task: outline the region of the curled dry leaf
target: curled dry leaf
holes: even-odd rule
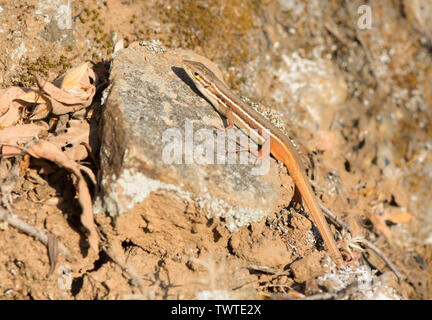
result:
[[[35,74],[36,81],[41,91],[49,100],[52,106],[52,112],[57,115],[65,114],[67,113],[76,111],[86,107],[85,103],[79,98],[75,97],[59,88],[55,86],[51,83],[43,79],[39,76]]]
[[[16,123],[19,119],[19,107],[22,105],[14,100],[19,96],[25,93],[25,89],[18,87],[11,87],[9,88],[0,90],[0,128],[12,125]]]
[[[40,141],[28,147],[26,151],[32,156],[36,158],[41,158],[49,160],[73,173],[77,179],[77,183],[78,199],[82,209],[81,222],[88,231],[88,240],[91,247],[97,252],[99,247],[99,237],[94,223],[92,201],[88,187],[84,178],[77,164],[66,156],[58,146],[48,141]]]
[[[0,128],[5,127],[7,127],[16,124],[20,118],[19,107],[11,107],[4,115],[0,117]]]
[[[39,104],[38,104],[34,107],[30,116],[29,119],[34,121],[35,120],[40,120],[44,119],[49,115],[52,108],[50,103],[48,101],[47,103]]]
[[[34,106],[31,116],[30,115],[30,120],[40,120],[46,118],[49,114],[52,108],[50,101],[42,94],[36,90],[32,89],[27,92],[21,95],[16,98],[17,101],[21,101],[29,104],[33,104]]]
[[[89,62],[87,62],[71,70],[64,75],[57,79],[54,83],[57,86],[76,97],[86,100],[93,94],[94,85],[96,78],[94,71],[89,67]]]
[[[73,112],[89,106],[92,102],[93,97],[96,91],[95,83],[96,77],[88,62],[71,70],[63,76],[56,80],[53,84],[43,79],[39,76],[35,74],[36,81],[40,90],[49,100],[52,106],[52,112],[57,115]]]
[[[4,115],[4,113],[6,113],[14,99],[16,99],[18,96],[23,94],[24,92],[23,88],[17,87],[11,87],[9,88],[0,90],[0,116]]]
[[[70,120],[66,125],[57,129],[55,135],[47,139],[62,149],[69,158],[75,161],[79,161],[85,159],[88,155],[87,148],[81,143],[85,143],[89,144],[89,137],[90,127],[88,122],[84,120]]]
[[[25,143],[37,137],[42,133],[48,129],[48,125],[44,122],[28,124],[5,128],[0,130],[0,143],[12,145],[16,145],[19,143]],[[8,156],[17,154],[22,152],[22,150],[11,146],[4,145],[0,147],[0,156]]]

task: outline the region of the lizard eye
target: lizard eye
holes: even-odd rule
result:
[[[198,72],[194,72],[194,76],[196,77],[200,77],[199,76]]]

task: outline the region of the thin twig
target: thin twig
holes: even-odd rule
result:
[[[140,290],[141,294],[144,294],[144,288],[141,282],[140,277],[136,275],[136,274],[131,268],[126,266],[119,261],[109,250],[103,247],[102,248],[102,249],[112,261],[118,265],[130,278],[133,285],[137,287]]]
[[[343,228],[347,229],[349,232],[349,228],[348,224],[335,214],[320,201],[318,200],[319,205],[323,211],[327,216],[338,224]]]
[[[49,240],[49,236],[43,231],[23,221],[12,214],[10,214],[0,207],[0,220],[6,221],[7,223],[25,233],[29,235],[34,237],[40,241],[45,245],[48,246]],[[60,243],[58,243],[58,248],[62,254],[64,254],[68,260],[74,261],[71,254],[69,250]]]
[[[249,265],[247,268],[250,270],[267,274],[279,276],[283,276],[284,275],[289,276],[290,274],[286,272],[283,272],[272,269],[269,267],[265,266],[253,265]]]
[[[96,177],[91,169],[83,165],[78,164],[79,168],[79,169],[85,173],[89,178],[93,184],[94,185],[98,184],[97,183]]]
[[[356,235],[360,243],[362,243],[370,249],[374,251],[387,265],[397,277],[401,281],[406,278],[399,272],[397,268],[383,252],[377,247],[372,243],[360,235]],[[347,223],[340,218],[336,215],[320,201],[318,201],[320,206],[326,215],[338,223],[341,227],[345,229],[349,232],[352,233]]]
[[[375,252],[387,265],[397,277],[400,281],[404,280],[406,277],[401,274],[398,270],[397,268],[383,252],[371,242],[363,238],[362,240],[361,240],[363,244]]]
[[[341,35],[337,29],[333,28],[328,22],[324,23],[324,27],[338,40],[347,47],[350,47],[350,43]]]

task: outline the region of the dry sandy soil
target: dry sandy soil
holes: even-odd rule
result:
[[[357,26],[359,1],[319,1],[233,1],[141,0],[71,1],[70,14],[65,0],[25,0],[21,1],[0,1],[0,76],[2,88],[35,85],[34,72],[51,81],[69,69],[86,61],[109,62],[116,43],[123,38],[125,47],[136,41],[160,40],[165,47],[191,49],[215,62],[226,76],[226,80],[235,91],[271,108],[300,147],[316,192],[323,202],[350,226],[352,237],[336,223],[330,226],[345,256],[345,265],[339,270],[328,261],[317,231],[297,201],[289,202],[289,177],[284,168],[280,170],[281,190],[278,208],[266,219],[232,234],[217,221],[208,221],[195,204],[182,202],[167,206],[159,194],[152,194],[143,204],[115,220],[102,212],[94,218],[108,250],[97,252],[88,248],[79,219],[80,209],[70,175],[50,162],[20,157],[16,161],[24,162],[12,189],[1,195],[12,198],[11,210],[22,220],[54,236],[73,253],[71,257],[58,256],[54,272],[47,278],[51,265],[46,245],[0,221],[0,299],[124,299],[267,298],[300,299],[306,296],[334,299],[431,299],[432,228],[431,173],[432,124],[432,30],[426,26],[432,16],[432,1],[375,1],[372,7],[372,29],[362,30]],[[355,235],[366,239],[380,249],[404,277],[400,282],[386,262],[365,244],[356,240]],[[97,173],[98,158],[80,161]],[[47,205],[47,199],[60,199],[57,205]],[[311,84],[298,89],[292,83]],[[2,181],[9,175],[2,170]],[[94,100],[100,101],[100,90]],[[57,118],[51,115],[43,121]]]

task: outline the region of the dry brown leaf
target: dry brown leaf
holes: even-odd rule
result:
[[[48,130],[48,125],[44,122],[39,122],[37,123],[27,124],[6,128],[0,130],[0,142],[10,143],[10,142],[14,143],[18,140],[29,140],[35,137],[44,130]]]
[[[21,95],[16,98],[17,101],[22,101],[34,105],[31,116],[30,115],[30,120],[40,120],[46,118],[52,110],[52,106],[49,100],[42,94],[36,90],[32,89],[22,95]]]
[[[21,105],[14,100],[25,92],[24,88],[18,87],[12,87],[0,90],[0,127],[4,127],[12,125],[16,123],[19,119],[19,110],[18,110]]]
[[[49,102],[48,102],[44,104],[38,104],[34,107],[30,116],[29,119],[33,121],[37,120],[41,120],[46,118],[50,113],[52,109],[51,103]]]
[[[53,84],[49,82],[37,75],[35,75],[35,78],[38,85],[41,91],[47,95],[49,97],[63,104],[68,105],[79,105],[83,103],[82,99],[78,97],[76,97],[69,93],[64,91],[60,88],[57,87]]]
[[[23,88],[19,87],[11,87],[9,88],[0,90],[0,116],[7,112],[8,108],[9,110],[9,106],[13,101],[15,99],[20,95],[24,93],[24,92]]]
[[[55,81],[54,84],[69,93],[76,97],[80,97],[80,98],[85,100],[89,98],[92,93],[93,88],[92,83],[95,83],[95,74],[89,66],[89,62],[87,62],[67,72],[66,74]]]
[[[81,218],[81,222],[88,231],[88,240],[91,248],[93,248],[97,253],[99,249],[99,237],[93,219],[93,210],[92,201],[88,187],[84,178],[77,164],[66,156],[59,147],[52,143],[51,142],[42,140],[35,144],[28,147],[26,151],[32,156],[36,158],[41,158],[49,160],[66,169],[73,173],[77,179],[77,185],[78,199],[82,209]]]
[[[10,107],[7,112],[0,117],[0,128],[11,126],[17,123],[20,118],[20,116],[19,107],[15,106],[11,107]]]
[[[406,223],[410,221],[412,217],[410,213],[399,211],[395,212],[391,212],[391,211],[387,209],[383,209],[383,203],[374,207],[372,213],[366,213],[366,215],[370,220],[373,224],[375,228],[380,234],[384,235],[387,239],[391,239],[391,232],[390,228],[386,225],[386,220],[390,221],[394,223]]]
[[[15,98],[15,100],[21,100],[30,103],[35,103],[39,104],[42,103],[46,103],[47,101],[39,91],[34,89],[29,89],[28,91],[23,93]]]
[[[79,66],[72,69],[54,81],[54,84],[59,87],[68,92],[74,91],[75,90],[79,90],[81,87],[81,80],[84,76],[88,78],[88,74],[89,62],[85,62]]]
[[[37,123],[27,124],[11,127],[0,129],[0,143],[3,143],[13,145],[17,145],[17,142],[25,143],[35,138],[44,131],[48,130],[48,125],[44,122]],[[13,147],[4,145],[5,146],[0,146],[0,155],[5,156],[14,155],[23,151],[18,148]]]
[[[389,220],[394,223],[406,223],[410,221],[413,215],[407,212],[397,211],[399,212],[392,212],[387,215],[386,219]]]
[[[66,104],[56,101],[58,100],[52,99],[51,98],[52,109],[52,113],[56,115],[61,115],[78,111],[84,108],[83,104],[67,105]]]
[[[90,127],[88,122],[83,120],[71,120],[65,124],[67,125],[56,130],[57,135],[51,136],[48,140],[56,145],[62,149],[66,154],[69,158],[75,161],[79,161],[85,159],[88,155],[87,148],[83,145],[81,143],[89,144],[89,139]]]
[[[95,85],[96,77],[94,71],[89,66],[88,62],[80,66],[71,70],[63,76],[56,80],[53,84],[43,79],[39,76],[35,74],[36,81],[41,91],[50,100],[52,107],[52,112],[57,115],[73,112],[89,106],[92,102],[96,89]]]

